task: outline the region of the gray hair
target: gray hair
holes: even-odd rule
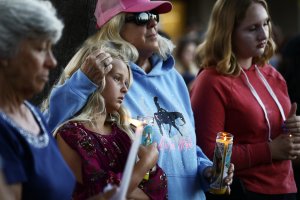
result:
[[[52,5],[49,1],[31,0],[0,0],[0,58],[10,58],[14,56],[18,50],[20,43],[25,39],[49,39],[52,43],[56,43],[61,36],[63,27],[63,23],[56,17],[56,10],[52,6]]]

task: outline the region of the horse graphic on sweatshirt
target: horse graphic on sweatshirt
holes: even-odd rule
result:
[[[154,97],[154,102],[157,108],[157,112],[155,113],[154,114],[154,118],[159,128],[161,135],[163,135],[162,126],[164,124],[169,125],[169,137],[171,137],[171,130],[173,126],[178,132],[179,132],[182,137],[183,135],[178,127],[178,126],[182,126],[186,123],[182,113],[178,112],[167,112],[164,108],[160,107],[158,100],[158,97]],[[182,123],[183,124],[178,124],[179,122],[180,119]]]

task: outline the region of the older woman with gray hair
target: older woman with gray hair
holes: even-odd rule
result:
[[[13,199],[44,199],[42,200],[70,199],[72,194],[75,182],[74,176],[64,161],[58,149],[54,140],[49,133],[48,129],[40,112],[32,105],[27,100],[31,98],[42,90],[48,80],[49,70],[56,66],[56,62],[51,49],[53,44],[60,38],[63,27],[62,22],[56,17],[56,13],[49,2],[34,0],[0,0],[0,89],[1,93],[0,100],[0,153],[3,159],[3,173],[9,190],[13,195]]]

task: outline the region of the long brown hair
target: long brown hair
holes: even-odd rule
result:
[[[244,18],[247,10],[252,3],[258,3],[262,5],[266,10],[270,18],[267,4],[265,0],[218,0],[215,4],[211,15],[208,28],[204,42],[199,45],[197,49],[197,64],[202,68],[206,68],[215,67],[218,72],[225,75],[233,75],[235,76],[240,74],[241,69],[237,62],[236,57],[233,51],[232,42],[233,33],[235,29]],[[269,36],[265,50],[262,56],[258,57],[254,57],[253,62],[260,65],[265,65],[274,53],[275,49],[275,44],[272,38],[272,31],[271,22],[268,23],[269,29]]]

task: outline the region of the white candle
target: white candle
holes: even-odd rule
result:
[[[120,186],[120,188],[116,194],[110,199],[114,200],[125,200],[131,178],[132,176],[133,168],[136,162],[136,159],[139,146],[141,143],[141,139],[143,128],[144,127],[140,125],[138,126],[137,127],[135,133],[135,138],[131,146],[129,154],[127,160],[125,168],[123,174]]]

